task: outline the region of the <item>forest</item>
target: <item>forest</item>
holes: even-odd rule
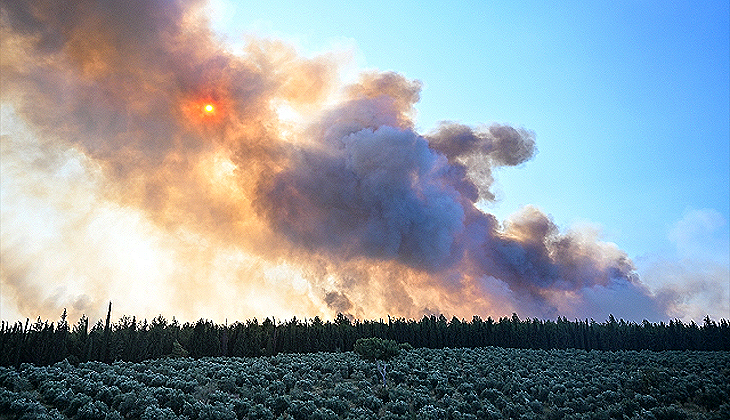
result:
[[[563,317],[553,320],[522,319],[516,314],[496,320],[489,317],[485,320],[475,315],[470,321],[453,317],[449,320],[443,315],[425,316],[419,320],[389,317],[385,320],[353,320],[341,314],[333,320],[322,321],[319,317],[302,320],[295,318],[281,322],[272,317],[260,322],[256,319],[221,325],[205,319],[180,324],[174,317],[170,322],[161,315],[149,321],[123,315],[117,322],[111,322],[111,303],[104,323],[100,320],[91,326],[85,315],[74,326],[68,323],[65,310],[57,323],[38,320],[12,323],[4,321],[0,324],[0,366],[19,367],[23,362],[45,367],[67,359],[72,364],[93,361],[111,363],[117,361],[135,362],[172,356],[205,357],[245,357],[268,356],[284,353],[351,352],[357,339],[373,337],[395,341],[417,348],[470,348],[493,347],[527,349],[636,350],[701,350],[705,351],[730,350],[730,324],[723,318],[718,323],[706,316],[702,325],[672,319],[668,323],[628,322],[611,316],[604,322],[589,320],[570,321]]]

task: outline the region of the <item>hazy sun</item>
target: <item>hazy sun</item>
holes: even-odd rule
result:
[[[223,121],[224,114],[226,109],[225,105],[215,99],[208,97],[199,97],[186,100],[181,103],[184,117],[192,123],[195,124],[204,124],[204,126],[215,126]]]

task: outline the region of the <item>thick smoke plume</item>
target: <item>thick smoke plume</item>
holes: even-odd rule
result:
[[[493,169],[525,163],[536,153],[534,132],[498,123],[480,128],[445,122],[428,134],[417,133],[414,121],[421,85],[394,72],[364,72],[356,83],[341,85],[336,54],[304,58],[283,41],[255,40],[235,54],[210,31],[200,1],[31,1],[2,2],[2,316],[57,316],[65,306],[73,314],[97,314],[112,299],[118,312],[151,317],[161,312],[183,318],[241,319],[256,316],[334,316],[338,311],[359,318],[444,313],[461,317],[502,315],[592,317],[663,318],[663,308],[641,284],[627,255],[613,244],[602,242],[596,233],[578,230],[563,232],[537,208],[527,207],[502,223],[475,207],[480,200],[492,200]]]

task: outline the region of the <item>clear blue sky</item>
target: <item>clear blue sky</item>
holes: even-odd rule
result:
[[[709,211],[715,223],[705,229],[713,259],[727,259],[730,177],[728,2],[719,2],[539,2],[372,2],[297,1],[282,5],[257,2],[223,2],[216,5],[215,26],[234,40],[244,32],[293,40],[305,53],[324,50],[336,43],[355,43],[362,67],[396,71],[424,83],[417,121],[420,132],[429,131],[439,120],[452,120],[470,124],[504,122],[536,131],[539,154],[521,168],[509,168],[497,174],[500,201],[487,209],[502,219],[526,203],[539,206],[563,227],[586,221],[600,225],[607,240],[615,242],[634,258],[653,253],[673,255],[676,247],[668,238],[678,222],[697,211]]]

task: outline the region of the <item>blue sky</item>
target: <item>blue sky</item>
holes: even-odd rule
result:
[[[497,174],[499,201],[486,208],[502,219],[526,203],[536,205],[548,212],[561,227],[588,222],[600,225],[606,239],[615,242],[634,258],[651,253],[674,254],[669,232],[691,212],[705,209],[722,217],[710,235],[714,249],[706,249],[716,257],[727,254],[729,208],[729,138],[728,4],[724,2],[562,2],[558,5],[541,2],[463,2],[445,7],[442,2],[360,2],[344,5],[339,2],[288,2],[284,4],[214,3],[214,26],[234,41],[244,33],[288,39],[305,53],[320,52],[334,45],[356,45],[360,67],[395,71],[424,83],[418,110],[417,129],[427,133],[442,119],[471,124],[503,122],[535,130],[539,152],[533,160],[516,169],[510,167]]]
[[[209,40],[183,4],[162,1],[147,9],[114,2],[93,8],[73,4],[81,18],[69,23],[40,7],[37,16],[11,12],[3,44],[2,170],[0,318],[55,316],[68,306],[71,315],[103,316],[109,299],[121,313],[152,317],[160,312],[183,319],[244,319],[254,316],[330,316],[341,310],[362,318],[391,314],[417,316],[434,311],[460,314],[551,316],[565,310],[570,317],[604,319],[609,313],[635,320],[675,317],[700,321],[705,315],[730,318],[730,9],[728,2],[425,2],[337,2],[331,1],[261,2],[210,0],[210,23],[221,39]],[[327,88],[343,86],[327,78],[336,70],[316,59],[322,54],[338,63],[342,82],[370,83],[359,72],[391,71],[422,83],[415,121],[416,132],[427,135],[444,120],[484,129],[495,123],[534,131],[538,152],[527,163],[494,168],[496,202],[478,202],[478,208],[499,218],[538,222],[543,211],[577,244],[575,255],[599,273],[630,267],[619,278],[601,282],[581,270],[573,288],[552,283],[536,291],[490,265],[464,258],[449,271],[426,273],[412,260],[359,248],[359,229],[328,236],[313,228],[330,222],[329,189],[319,192],[320,170],[293,159],[282,164],[275,152],[300,134],[296,112],[312,112],[298,122],[310,123],[299,152],[329,147],[326,126],[350,119],[359,127],[358,105],[376,106],[331,95],[291,109],[292,125],[278,104],[297,103],[315,90],[308,83],[321,75]],[[277,38],[310,60],[300,60],[278,44],[264,53],[277,71],[263,70],[242,46],[252,39]],[[297,197],[297,210],[311,218],[279,220],[256,203],[280,210],[282,197]],[[399,146],[407,154],[410,137],[381,138],[387,130],[369,136],[357,145]],[[212,120],[193,110],[210,99],[210,90],[223,111]],[[521,245],[484,256],[519,265]],[[519,242],[519,222],[500,230],[499,240]],[[46,48],[34,36],[65,32],[65,40]],[[637,284],[630,265],[600,265],[626,261],[610,242],[628,254],[641,278]],[[430,227],[455,218],[463,207],[456,206]],[[356,250],[329,253],[348,237]],[[405,239],[426,242],[451,235],[424,235]],[[486,244],[477,233],[459,246]],[[391,77],[390,82],[409,92],[409,81]],[[385,127],[398,117],[395,110],[375,126]],[[379,164],[399,169],[397,159],[378,159]],[[276,168],[271,186],[262,168]],[[270,132],[265,136],[252,129],[262,122]],[[287,194],[273,194],[276,186],[287,186]],[[128,160],[130,150],[147,159]],[[284,119],[273,118],[266,103]],[[557,250],[545,260],[558,261]],[[329,178],[333,191],[342,186]]]
[[[497,173],[498,202],[486,204],[485,209],[503,219],[527,203],[540,207],[562,228],[589,223],[601,229],[604,239],[616,243],[633,258],[647,282],[657,261],[715,261],[725,268],[721,277],[727,277],[730,209],[729,41],[728,2],[559,2],[460,2],[447,6],[442,2],[289,2],[285,5],[214,1],[213,26],[235,43],[244,34],[281,38],[292,42],[306,55],[345,45],[355,46],[358,68],[392,70],[424,83],[416,121],[419,132],[429,132],[439,121],[450,120],[472,125],[497,122],[525,127],[536,132],[538,155],[520,167],[504,169]],[[691,232],[692,245],[678,243],[676,231],[683,226]]]

